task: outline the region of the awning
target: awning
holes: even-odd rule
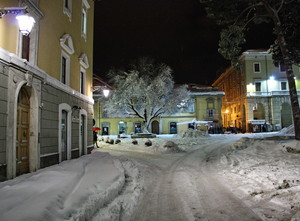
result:
[[[249,120],[249,123],[256,124],[266,124],[266,120]]]

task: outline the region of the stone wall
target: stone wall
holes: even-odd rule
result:
[[[8,82],[7,84],[8,78],[7,72],[6,70],[6,66],[5,66],[0,63],[0,181],[6,180],[6,138],[7,112],[7,88]]]

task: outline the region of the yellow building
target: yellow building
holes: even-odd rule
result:
[[[292,118],[289,91],[288,84],[285,71],[283,66],[276,67],[273,62],[271,54],[265,50],[251,50],[243,52],[240,57],[241,71],[239,72],[232,67],[228,68],[213,84],[213,86],[224,92],[222,111],[224,127],[236,127],[249,132],[277,131],[292,124]],[[294,65],[293,68],[297,89],[300,89],[299,81],[300,73],[299,67]]]
[[[224,93],[219,91],[215,88],[194,84],[189,84],[188,89],[190,92],[191,100],[191,104],[186,112],[179,113],[169,116],[163,115],[155,119],[151,122],[150,131],[155,134],[177,134],[185,131],[189,128],[205,130],[212,127],[211,131],[220,132],[219,128],[222,128],[221,109],[222,103],[222,97]],[[100,90],[99,93],[94,93],[94,98],[95,102],[94,109],[95,125],[101,129],[99,133],[101,135],[109,135],[132,134],[141,133],[142,119],[136,118],[108,118],[102,109],[101,104],[104,98]],[[192,123],[195,121],[208,121],[208,123]]]
[[[51,165],[86,154],[93,148],[92,129],[93,102],[92,93],[93,50],[94,0],[0,0],[0,45],[0,131],[0,143],[2,147],[0,151],[0,180],[7,179]],[[25,12],[36,21],[29,35],[23,35],[19,30],[16,17]]]

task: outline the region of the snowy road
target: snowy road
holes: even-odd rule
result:
[[[137,207],[131,220],[230,220],[260,220],[258,216],[240,200],[233,195],[223,184],[217,173],[216,167],[219,167],[220,158],[226,151],[226,147],[237,140],[237,139],[222,139],[210,140],[208,144],[197,145],[185,152],[178,153],[158,154],[151,154],[129,151],[110,150],[106,149],[110,154],[117,156],[121,155],[135,162],[140,170],[144,177],[145,188],[145,192]]]

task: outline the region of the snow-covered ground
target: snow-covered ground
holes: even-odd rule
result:
[[[40,220],[139,220],[132,217],[143,217],[143,213],[135,211],[145,202],[150,185],[155,184],[156,175],[164,171],[173,172],[172,178],[176,183],[180,197],[188,196],[182,200],[182,211],[188,214],[184,219],[177,218],[177,220],[209,220],[203,211],[200,218],[200,211],[196,212],[197,204],[202,205],[201,199],[191,197],[199,190],[196,177],[189,178],[188,173],[197,177],[197,171],[189,173],[184,172],[185,168],[196,166],[209,171],[222,185],[230,190],[234,196],[240,200],[258,217],[263,220],[300,220],[300,142],[275,133],[267,133],[265,134],[233,134],[204,136],[199,134],[192,134],[177,136],[165,135],[151,140],[152,146],[145,146],[146,139],[137,139],[138,144],[132,144],[131,138],[121,139],[121,143],[112,145],[104,142],[100,142],[100,149],[94,150],[92,154],[56,165],[0,183],[0,221]],[[144,171],[153,171],[153,174],[145,174]],[[171,183],[163,173],[166,178],[165,184]],[[169,220],[174,220],[172,216],[164,219]],[[164,191],[168,190],[168,186],[164,185]],[[144,221],[152,218],[144,217]],[[150,210],[144,214],[151,214]],[[218,217],[223,217],[221,212]],[[161,188],[157,183],[157,189]],[[220,187],[217,183],[214,187]],[[174,204],[175,207],[181,204]],[[223,146],[218,146],[221,142]]]

